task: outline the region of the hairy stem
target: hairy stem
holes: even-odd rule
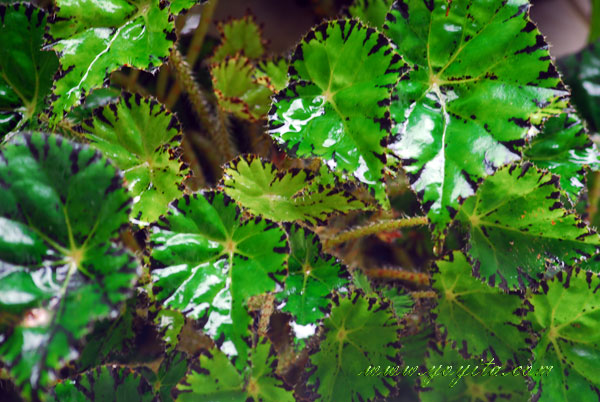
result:
[[[430,283],[430,278],[428,274],[419,272],[405,271],[400,269],[394,268],[377,268],[373,269],[367,269],[363,271],[368,277],[380,279],[401,280],[413,283],[422,286],[428,286]]]

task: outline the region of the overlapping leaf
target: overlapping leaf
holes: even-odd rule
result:
[[[387,207],[383,177],[386,160],[386,144],[391,128],[388,106],[390,102],[391,90],[407,67],[385,36],[355,20],[337,20],[325,22],[313,29],[301,42],[296,49],[290,65],[291,84],[275,96],[273,106],[269,114],[269,127],[271,136],[289,151],[301,157],[321,157],[332,170],[349,174],[368,185],[380,202]]]
[[[358,291],[346,296],[334,295],[332,299],[335,304],[332,308],[330,316],[323,323],[325,333],[317,351],[311,355],[308,384],[318,396],[319,401],[331,401],[372,400],[376,394],[385,396],[389,394],[395,380],[391,377],[372,377],[364,375],[364,370],[370,366],[397,366],[398,330],[397,321],[388,303],[376,297],[363,297]]]
[[[122,185],[122,179],[115,168],[97,152],[87,147],[65,141],[61,137],[38,134],[23,134],[0,151],[0,305],[0,311],[17,316],[16,325],[8,328],[2,323],[0,341],[0,357],[26,396],[30,397],[55,377],[55,371],[64,361],[78,356],[74,345],[87,333],[89,324],[114,312],[118,304],[126,299],[137,273],[137,264],[131,254],[109,241],[117,236],[119,227],[126,223],[131,201]]]
[[[553,114],[563,106],[561,98],[567,94],[551,61],[546,42],[528,16],[529,2],[525,0],[491,3],[468,0],[453,1],[439,0],[396,0],[385,26],[385,31],[398,46],[398,50],[415,68],[397,86],[391,109],[392,116],[396,123],[396,139],[389,147],[401,160],[412,187],[419,197],[438,235],[442,234],[464,199],[474,194],[481,179],[505,164],[520,159],[519,149],[532,125],[539,124],[542,116]]]
[[[212,56],[211,61],[216,63],[224,61],[228,57],[236,56],[238,53],[243,55],[249,59],[258,59],[265,53],[265,44],[262,38],[262,32],[253,15],[247,13],[242,19],[235,19],[225,22],[219,23],[217,27],[221,35],[221,43]]]
[[[219,192],[207,192],[186,196],[173,202],[167,215],[161,219],[151,236],[153,268],[152,273],[155,297],[167,307],[184,312],[188,316],[204,321],[204,332],[215,340],[226,354],[234,356],[237,367],[243,367],[247,360],[248,346],[244,339],[249,335],[248,330],[251,320],[245,305],[249,297],[275,290],[276,283],[286,274],[287,244],[285,232],[270,221],[259,218],[252,218],[242,222],[240,211],[231,199]]]
[[[174,350],[178,343],[178,338],[185,324],[185,318],[180,311],[168,309],[161,309],[156,316],[154,321],[161,333],[163,341],[165,342],[167,352],[170,352]]]
[[[102,86],[108,74],[126,65],[141,69],[150,69],[158,67],[167,58],[176,38],[173,19],[169,12],[168,2],[161,0],[108,0],[100,2],[89,2],[82,0],[56,0],[58,9],[55,19],[49,28],[53,43],[52,48],[58,52],[60,61],[60,72],[53,91],[55,99],[53,103],[53,111],[59,119],[93,89]]]
[[[257,78],[267,77],[270,85],[275,91],[279,91],[285,88],[288,83],[288,63],[287,59],[283,57],[275,58],[259,61],[257,65],[255,74]]]
[[[597,291],[600,281],[597,274],[570,268],[565,272],[560,272],[541,286],[542,291],[531,298],[532,309],[526,317],[532,323],[533,329],[539,333],[539,339],[533,351],[533,369],[531,375],[534,385],[532,396],[532,401],[590,401],[598,399],[600,379],[600,334],[596,327],[600,316],[600,295]],[[539,373],[543,366],[552,368]]]
[[[179,146],[181,142],[180,128],[176,118],[155,100],[143,98],[139,94],[133,95],[124,92],[118,104],[106,106],[94,111],[94,118],[86,121],[83,126],[87,137],[95,147],[108,157],[124,172],[130,192],[135,197],[131,218],[136,224],[145,225],[158,219],[160,215],[165,213],[169,202],[182,194],[183,180],[189,172],[187,165],[182,163],[179,157],[181,153]]]
[[[559,178],[546,171],[540,171],[527,162],[521,165],[516,164],[505,167],[486,179],[474,196],[465,201],[460,214],[460,220],[468,226],[470,231],[470,244],[469,255],[475,260],[474,273],[486,281],[492,286],[498,286],[505,290],[518,288],[523,290],[528,285],[535,285],[538,280],[542,278],[546,269],[561,269],[578,261],[586,259],[600,250],[600,236],[586,226],[573,212],[567,211],[559,200],[562,192],[557,185]]]
[[[351,16],[359,19],[368,25],[381,30],[386,19],[386,16],[390,10],[393,0],[355,0],[348,10]]]
[[[171,0],[170,3],[170,9],[171,13],[175,14],[175,15],[180,13],[183,11],[188,10],[197,4],[203,4],[207,2],[209,0]]]
[[[364,204],[348,193],[333,186],[316,186],[310,189],[310,184],[315,175],[310,171],[297,169],[289,171],[279,171],[272,163],[264,161],[256,157],[250,156],[245,158],[241,157],[231,162],[224,171],[224,189],[227,194],[253,213],[277,221],[290,221],[303,220],[314,224],[325,219],[332,214],[339,212],[343,213],[353,210],[364,208]]]
[[[147,367],[140,368],[140,372],[149,383],[153,389],[153,393],[158,396],[161,402],[170,402],[174,400],[173,395],[175,387],[185,376],[188,369],[188,360],[184,352],[172,352],[165,356],[160,365],[156,373]]]
[[[547,169],[560,176],[560,185],[567,193],[572,202],[576,202],[579,195],[585,184],[585,167],[588,166],[597,170],[600,166],[598,150],[589,138],[580,120],[574,115],[565,113],[555,117],[552,117],[545,122],[543,131],[536,136],[524,153],[525,159],[531,160],[536,166]]]
[[[54,389],[54,401],[61,402],[67,401],[71,402],[104,401],[125,402],[138,401],[142,402],[155,400],[151,387],[140,373],[127,367],[111,366],[101,366],[95,369],[85,372],[73,379],[69,379],[59,382]]]
[[[447,259],[436,261],[437,272],[433,277],[433,287],[438,293],[438,305],[433,311],[436,317],[436,323],[442,327],[447,339],[456,343],[463,356],[468,355],[475,358],[482,357],[486,362],[493,358],[498,365],[525,363],[529,357],[527,340],[528,334],[524,331],[517,328],[521,321],[520,317],[515,314],[522,307],[522,301],[519,296],[507,294],[480,281],[472,276],[472,269],[464,254],[460,252],[454,252]]]
[[[41,50],[46,22],[46,13],[30,4],[19,4],[14,6],[0,5],[0,62],[0,141],[6,133],[23,125],[34,118],[44,107],[43,99],[50,93],[53,77],[58,68],[58,60],[54,52],[46,52]]]

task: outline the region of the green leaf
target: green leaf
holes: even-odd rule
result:
[[[273,347],[267,341],[263,337],[251,351],[249,363],[239,372],[223,353],[218,350],[212,350],[202,353],[185,380],[178,385],[178,401],[197,401],[201,400],[212,401],[244,402],[249,401],[264,401],[281,402],[294,401],[293,393],[285,388],[283,381],[274,374],[274,367],[278,366]]]
[[[598,400],[600,377],[600,333],[597,329],[597,323],[600,318],[600,294],[596,292],[600,284],[599,275],[577,269],[568,268],[565,272],[559,272],[552,278],[541,284],[541,292],[532,296],[531,301],[532,309],[526,317],[532,324],[533,330],[538,332],[539,338],[533,350],[533,361],[532,379],[535,384],[532,401],[587,401]],[[550,372],[544,375],[533,375],[539,372],[541,366],[553,366]]]
[[[288,171],[280,171],[271,163],[254,156],[236,158],[226,166],[223,180],[224,190],[227,194],[253,213],[275,221],[283,221],[287,222],[301,220],[314,224],[325,221],[332,213],[345,213],[352,210],[363,209],[364,204],[348,193],[333,186],[318,186],[311,188],[310,183],[315,176],[311,171],[303,169],[296,169]]]
[[[153,389],[153,393],[159,397],[161,402],[170,402],[174,400],[173,395],[175,387],[186,375],[188,368],[188,361],[184,352],[174,352],[166,355],[159,366],[157,374],[147,367],[141,367],[140,372],[146,379]]]
[[[74,125],[81,125],[86,120],[93,117],[93,111],[98,108],[110,104],[118,102],[121,94],[121,91],[115,88],[107,87],[109,88],[99,88],[92,91],[85,99],[84,103],[74,108],[67,114],[66,118]]]
[[[217,63],[222,62],[228,57],[232,57],[240,54],[250,59],[257,59],[263,56],[265,49],[265,44],[262,38],[262,32],[261,28],[256,22],[255,17],[251,14],[246,14],[242,19],[233,19],[224,23],[222,22],[217,25],[221,38],[221,44],[215,51],[210,62]]]
[[[434,268],[436,272],[433,276],[433,287],[438,293],[438,304],[433,311],[438,325],[444,328],[444,332],[449,340],[455,341],[463,356],[467,355],[477,358],[482,357],[486,362],[493,358],[496,364],[503,365],[525,362],[529,356],[529,346],[526,342],[528,334],[518,328],[521,318],[515,314],[521,310],[522,301],[519,296],[505,293],[482,282],[472,276],[472,269],[463,252],[454,252],[445,259],[436,261]]]
[[[260,61],[259,61],[256,68],[255,75],[258,79],[264,77],[268,78],[269,83],[275,91],[280,91],[288,85],[288,66],[289,64],[287,59],[283,57],[279,57]]]
[[[58,58],[54,52],[45,52],[41,50],[46,22],[46,13],[32,5],[23,3],[12,6],[0,5],[0,62],[0,141],[5,134],[22,126],[33,118],[44,108],[44,99],[50,92],[53,77],[58,68]]]
[[[166,351],[169,352],[173,351],[179,342],[178,338],[185,324],[185,317],[178,311],[170,309],[160,309],[154,321],[161,333],[162,338],[166,345]]]
[[[182,12],[183,11],[188,10],[197,4],[203,4],[207,2],[207,0],[171,0],[170,3],[170,12],[176,15]]]
[[[482,179],[503,165],[519,159],[519,150],[532,126],[540,123],[543,116],[555,114],[565,105],[562,99],[567,93],[551,60],[546,42],[528,16],[528,0],[488,3],[471,1],[423,0],[398,0],[394,4],[385,27],[386,32],[398,46],[399,52],[416,67],[397,85],[391,111],[396,127],[396,137],[389,147],[400,160],[412,186],[434,226],[434,235],[441,235],[455,215],[462,201],[473,194]]]
[[[370,366],[384,366],[400,364],[397,358],[399,345],[397,332],[399,328],[395,317],[387,302],[375,297],[363,297],[358,291],[343,297],[335,293],[332,298],[333,304],[330,316],[323,322],[324,336],[317,350],[311,355],[308,384],[319,396],[319,401],[332,401],[371,400],[377,395],[387,396],[395,381],[390,377],[373,377],[364,375],[364,371]]]
[[[364,23],[377,29],[381,29],[386,19],[386,16],[390,10],[393,0],[354,0],[353,4],[348,8],[349,13],[352,17],[360,19]]]
[[[521,371],[517,371],[518,375],[513,375],[510,369],[507,374],[506,366],[495,365],[490,358],[484,360],[466,359],[448,343],[443,350],[429,349],[429,356],[425,361],[426,373],[419,378],[421,387],[419,395],[422,402],[450,402],[511,400],[524,401],[528,400],[528,394],[524,376],[520,375]]]
[[[288,151],[301,157],[321,157],[333,171],[350,174],[367,185],[384,206],[389,206],[384,187],[383,176],[386,163],[386,145],[391,129],[388,107],[392,88],[407,67],[385,36],[355,20],[337,20],[325,22],[313,29],[297,46],[290,65],[291,84],[274,97],[274,103],[269,115],[269,127],[271,136]]]
[[[559,66],[562,73],[564,81],[571,89],[572,100],[578,110],[588,123],[592,131],[596,132],[600,132],[600,92],[598,89],[600,86],[600,40],[597,43],[591,44],[579,52],[559,60]]]
[[[572,203],[576,202],[581,191],[585,185],[585,167],[588,166],[596,170],[600,169],[600,163],[598,151],[596,147],[589,138],[580,120],[575,115],[564,113],[558,116],[549,118],[544,124],[543,130],[532,140],[530,145],[524,152],[524,158],[531,161],[538,167],[547,169],[560,176],[560,185],[567,193]]]
[[[289,225],[287,230],[291,250],[288,262],[289,274],[285,282],[285,287],[282,292],[276,294],[276,298],[279,302],[283,302],[283,306],[278,306],[281,311],[290,313],[294,319],[291,324],[297,339],[301,341],[316,332],[316,325],[330,308],[331,302],[328,296],[334,291],[343,291],[349,283],[349,274],[345,266],[339,263],[335,257],[322,252],[320,240],[317,235],[309,230],[296,225]]]
[[[123,248],[112,243],[111,239],[117,237],[120,226],[126,224],[131,201],[122,185],[122,178],[113,166],[97,152],[85,146],[68,142],[59,137],[39,134],[22,134],[0,151],[0,307],[0,311],[21,315],[18,325],[0,337],[0,356],[18,385],[23,388],[26,397],[30,397],[55,378],[55,371],[67,360],[77,357],[76,345],[88,332],[89,326],[96,320],[116,313],[118,304],[127,299],[138,270],[138,265],[133,256]]]
[[[498,286],[506,291],[510,288],[524,290],[527,285],[535,285],[547,269],[560,269],[596,254],[600,249],[600,236],[586,226],[573,212],[565,210],[560,198],[563,193],[557,185],[559,178],[546,171],[538,171],[529,161],[521,165],[516,164],[502,168],[482,184],[474,197],[469,198],[463,205],[459,218],[470,230],[470,242],[469,256],[475,260],[473,271],[476,276],[487,281],[490,286]]]
[[[82,0],[56,0],[58,9],[55,20],[50,26],[52,48],[58,52],[60,61],[60,72],[53,91],[56,98],[52,106],[55,119],[59,119],[93,89],[101,87],[109,74],[125,65],[140,69],[156,69],[167,58],[176,38],[173,20],[165,0],[108,0],[100,2],[90,2]]]
[[[169,202],[182,194],[184,178],[189,174],[188,166],[182,163],[180,157],[181,151],[179,147],[182,137],[177,119],[154,99],[143,98],[137,94],[123,93],[119,103],[95,110],[93,119],[87,120],[84,124],[85,135],[95,147],[112,160],[124,173],[129,191],[135,197],[130,219],[136,224],[145,225],[157,220],[160,215],[165,213]]]
[[[216,341],[221,349],[230,356],[235,356],[236,367],[243,367],[247,360],[248,346],[244,339],[249,335],[248,327],[252,321],[245,306],[249,297],[276,290],[276,285],[287,272],[287,244],[285,232],[272,222],[259,218],[251,218],[242,222],[241,213],[233,201],[222,193],[206,192],[184,197],[173,202],[167,214],[155,227],[151,236],[152,250],[152,274],[155,298],[165,306],[182,312],[186,315],[204,322],[204,332]]]
[[[155,400],[152,392],[152,388],[140,373],[127,367],[109,366],[101,366],[80,375],[73,379],[69,379],[61,381],[54,387],[54,397],[57,402],[114,401],[114,402],[149,401]]]
[[[414,302],[410,295],[402,292],[397,287],[386,285],[377,287],[377,291],[385,298],[391,301],[392,307],[397,318],[402,318],[413,309]]]
[[[249,59],[242,56],[238,56],[233,58],[227,58],[219,63],[211,65],[211,73],[214,90],[221,108],[226,111],[240,118],[252,121],[257,121],[265,117],[270,107],[272,92],[268,85],[268,81],[264,79],[258,80],[253,76],[254,68]]]

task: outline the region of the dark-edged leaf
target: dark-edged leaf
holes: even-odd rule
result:
[[[170,352],[174,350],[178,343],[178,338],[185,324],[185,318],[181,312],[170,309],[160,309],[154,321],[162,335],[162,338],[165,343],[167,352]]]
[[[218,63],[211,66],[211,73],[214,90],[221,108],[226,111],[240,118],[252,121],[256,121],[265,117],[270,107],[272,92],[268,85],[268,81],[264,79],[256,79],[254,76],[254,68],[249,59],[242,56],[238,56],[233,58],[228,58]]]
[[[564,106],[562,99],[567,93],[551,60],[545,40],[528,16],[528,0],[490,3],[469,1],[423,0],[399,0],[394,3],[384,30],[398,46],[399,51],[407,61],[416,65],[405,80],[399,81],[391,108],[392,117],[396,122],[396,139],[389,147],[400,160],[433,225],[435,235],[441,235],[456,213],[462,200],[474,194],[480,180],[504,164],[520,159],[519,149],[532,125],[540,123],[543,116],[554,114]]]
[[[529,162],[520,165],[514,164],[498,170],[493,176],[489,176],[479,188],[475,196],[466,200],[461,209],[459,219],[470,228],[470,244],[469,255],[475,260],[473,273],[493,286],[498,286],[505,290],[518,288],[522,290],[529,285],[535,285],[538,280],[542,278],[546,269],[559,269],[595,254],[600,250],[600,236],[590,229],[572,212],[566,210],[560,200],[562,191],[557,185],[560,178],[546,171],[539,171]]]
[[[290,323],[298,341],[302,343],[304,339],[316,333],[316,324],[324,317],[330,306],[331,302],[327,295],[334,291],[343,291],[349,283],[349,274],[345,266],[339,263],[336,258],[322,251],[320,240],[317,235],[309,230],[294,224],[288,226],[287,231],[291,249],[288,264],[289,274],[285,282],[285,287],[282,292],[276,294],[277,301],[285,303],[279,309],[292,315],[294,320]]]
[[[57,119],[61,118],[74,106],[80,103],[82,97],[87,95],[91,90],[102,86],[108,74],[126,65],[140,69],[156,69],[167,58],[176,38],[173,19],[169,12],[168,3],[163,0],[107,0],[100,2],[89,2],[82,0],[56,0],[57,11],[56,17],[50,26],[52,48],[58,52],[60,61],[60,72],[53,91],[55,99],[52,106]]]
[[[437,272],[433,276],[433,287],[438,293],[438,303],[433,312],[437,324],[442,327],[447,339],[456,343],[462,355],[477,358],[482,357],[487,363],[492,357],[497,365],[504,365],[525,362],[529,357],[529,346],[526,342],[528,335],[524,330],[520,331],[517,327],[522,319],[515,314],[523,306],[520,296],[507,294],[480,281],[472,276],[472,269],[463,252],[454,252],[445,259],[437,261],[434,266]]]
[[[37,134],[21,134],[0,151],[0,276],[0,311],[21,315],[17,325],[0,335],[0,357],[9,368],[17,384],[23,388],[25,395],[30,396],[49,383],[55,376],[55,371],[66,360],[77,357],[76,343],[84,337],[93,321],[116,313],[117,305],[129,296],[131,286],[137,275],[138,265],[131,253],[111,242],[118,233],[119,226],[126,224],[131,200],[122,186],[122,178],[115,167],[91,148],[64,140],[60,137]]]
[[[176,118],[154,99],[146,99],[137,94],[123,93],[119,103],[94,110],[94,118],[86,121],[83,126],[87,137],[94,146],[113,161],[124,173],[129,190],[134,197],[134,203],[130,218],[136,224],[145,225],[157,220],[160,215],[165,213],[169,202],[182,195],[183,181],[189,172],[188,166],[182,163],[180,156],[181,133],[179,124]]]
[[[81,374],[74,379],[69,379],[61,381],[54,387],[54,399],[58,402],[114,401],[112,402],[153,401],[154,397],[151,387],[140,373],[127,367],[111,366],[101,366]]]
[[[92,118],[94,109],[114,103],[118,102],[121,94],[121,91],[115,88],[109,87],[105,88],[99,88],[94,90],[86,97],[84,102],[78,106],[74,107],[67,115],[65,119],[71,122],[71,124],[80,125],[87,119]]]
[[[296,169],[288,171],[280,171],[271,163],[254,156],[239,157],[228,164],[224,171],[224,190],[227,194],[253,213],[277,221],[287,222],[301,220],[314,224],[326,220],[332,213],[345,213],[352,210],[363,209],[365,205],[349,193],[332,186],[317,186],[311,189],[309,187],[314,175],[310,170]]]
[[[311,30],[296,48],[290,66],[291,84],[275,96],[273,106],[269,114],[269,127],[271,136],[288,151],[301,157],[321,157],[332,170],[349,174],[368,185],[382,205],[388,206],[383,179],[386,162],[386,145],[391,129],[389,106],[392,88],[407,67],[385,36],[355,20],[337,20],[325,22]]]
[[[579,118],[572,114],[564,113],[558,116],[549,118],[544,124],[543,130],[532,140],[530,145],[524,152],[524,158],[533,162],[536,166],[547,169],[560,176],[560,185],[567,193],[570,199],[574,204],[585,185],[585,167],[588,166],[596,170],[600,167],[599,153],[596,147],[589,138]]]
[[[335,294],[332,298],[334,305],[328,318],[323,323],[324,332],[323,339],[318,348],[310,357],[310,363],[308,384],[319,396],[319,401],[332,401],[371,400],[378,394],[387,396],[395,381],[392,377],[373,377],[364,375],[364,371],[370,366],[378,366],[399,365],[397,359],[399,346],[397,321],[388,303],[376,297],[363,297],[359,291],[345,296]]]
[[[44,107],[44,99],[50,92],[53,77],[58,68],[58,59],[55,53],[42,51],[43,36],[46,25],[46,13],[32,5],[24,3],[12,6],[0,4],[0,59],[0,140],[7,133],[22,126],[37,115]]]
[[[233,19],[226,22],[222,22],[217,25],[221,38],[221,44],[215,51],[211,59],[213,63],[223,62],[227,57],[235,56],[239,53],[250,59],[257,59],[264,55],[265,49],[265,44],[262,38],[262,32],[261,28],[256,22],[255,17],[251,14],[246,14],[242,19]]]
[[[245,340],[251,320],[245,305],[249,297],[276,290],[276,284],[287,274],[287,255],[288,247],[285,232],[272,222],[259,218],[253,218],[243,221],[240,210],[230,198],[219,192],[207,192],[186,196],[173,202],[168,212],[155,227],[151,238],[152,246],[152,275],[155,297],[166,307],[181,311],[186,315],[204,322],[204,332],[215,340],[225,353],[236,358],[236,366],[242,367],[246,364],[248,347]]]
[[[191,371],[182,383],[178,385],[178,401],[197,401],[201,400],[241,402],[252,401],[279,402],[294,401],[293,393],[285,388],[282,380],[274,374],[274,368],[278,365],[272,345],[262,338],[255,347],[251,350],[249,364],[239,371],[231,364],[226,355],[218,350],[207,351],[201,354],[197,362],[192,364]]]
[[[538,332],[539,338],[533,350],[533,367],[531,377],[535,385],[532,391],[532,401],[598,401],[600,378],[600,334],[595,325],[600,318],[600,296],[597,292],[600,282],[597,274],[576,269],[569,268],[564,272],[560,272],[542,284],[540,293],[532,296],[531,301],[532,309],[526,317],[532,324],[533,330]],[[540,375],[543,366],[553,368]]]
[[[390,300],[393,309],[396,317],[401,318],[412,310],[414,305],[414,301],[410,295],[402,292],[396,287],[387,285],[383,285],[376,288],[378,292],[385,298]]]
[[[381,30],[386,19],[386,16],[390,10],[393,0],[354,0],[353,4],[348,9],[349,13],[352,17],[357,18],[364,22],[365,24]]]
[[[153,393],[158,396],[161,402],[170,402],[174,400],[173,393],[175,387],[185,376],[188,369],[188,360],[185,353],[181,352],[173,352],[166,355],[162,361],[156,373],[147,367],[140,368],[140,372],[146,379],[153,389]]]
[[[256,68],[255,75],[258,78],[267,77],[269,83],[275,91],[279,91],[285,88],[288,84],[288,68],[289,64],[287,58],[282,57],[275,58],[259,61]]]
[[[188,10],[197,4],[203,4],[207,2],[209,0],[171,0],[170,3],[170,12],[176,15],[182,12],[183,11]]]

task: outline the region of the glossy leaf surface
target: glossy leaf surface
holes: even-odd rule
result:
[[[346,296],[334,295],[332,300],[335,305],[332,307],[330,316],[324,322],[324,335],[318,349],[311,355],[308,384],[319,395],[318,400],[325,401],[371,400],[378,393],[384,396],[389,394],[395,380],[391,377],[373,377],[364,375],[364,371],[370,366],[378,366],[397,365],[398,325],[389,304],[376,297],[363,297],[358,291]]]
[[[297,46],[290,65],[291,84],[275,96],[273,106],[269,114],[269,127],[271,136],[288,151],[300,157],[320,157],[326,162],[330,169],[353,176],[368,186],[383,205],[388,206],[383,179],[384,168],[386,163],[386,143],[392,127],[388,109],[392,88],[407,67],[385,36],[355,20],[337,20],[323,23],[312,30]]]
[[[166,307],[181,311],[187,315],[204,323],[204,332],[216,341],[222,350],[230,356],[236,356],[236,366],[243,367],[247,360],[248,346],[244,339],[249,336],[248,327],[252,321],[246,309],[247,299],[251,296],[275,290],[276,283],[286,274],[287,244],[285,232],[270,221],[259,218],[253,218],[243,221],[239,210],[233,201],[223,194],[210,192],[186,196],[173,202],[167,214],[154,229],[151,239],[152,245],[152,275],[155,297]]]
[[[53,43],[52,48],[58,52],[60,61],[60,73],[53,91],[56,99],[53,104],[53,111],[59,118],[80,102],[81,97],[87,95],[92,89],[101,87],[108,74],[126,65],[141,69],[152,69],[158,67],[167,58],[176,38],[173,21],[169,13],[168,3],[163,0],[108,0],[100,2],[89,2],[82,0],[56,0],[58,9],[55,20],[50,27],[50,33]]]
[[[463,252],[455,252],[446,259],[436,261],[437,272],[433,277],[433,287],[438,293],[438,304],[433,312],[437,324],[442,327],[448,340],[456,343],[463,356],[469,355],[476,359],[482,357],[486,362],[493,358],[498,365],[525,363],[529,357],[527,340],[528,334],[524,331],[520,332],[517,326],[522,321],[515,313],[523,304],[519,296],[507,294],[480,281],[472,276],[472,269]]]
[[[178,338],[185,324],[185,318],[180,311],[169,309],[161,309],[158,313],[155,319],[155,323],[159,330],[165,343],[167,352],[172,352],[177,345],[179,340]]]
[[[46,25],[46,13],[32,5],[26,3],[13,6],[0,5],[0,62],[0,141],[6,133],[22,126],[28,121],[33,120],[44,107],[43,99],[50,93],[53,77],[58,68],[58,60],[55,53],[42,51],[43,36]]]
[[[532,140],[530,146],[524,151],[524,157],[532,162],[538,167],[547,169],[560,176],[560,187],[566,191],[571,201],[576,202],[579,195],[585,185],[585,167],[588,166],[596,170],[600,167],[600,161],[598,157],[598,150],[589,138],[580,120],[574,115],[565,113],[547,120],[544,124],[543,130]]]
[[[390,10],[393,2],[393,0],[355,0],[348,10],[350,15],[361,20],[365,24],[381,30],[386,19],[386,16]]]
[[[468,226],[470,231],[470,245],[469,254],[476,262],[474,268],[475,275],[488,282],[489,286],[498,286],[503,289],[523,289],[527,286],[534,286],[547,269],[560,269],[597,253],[600,248],[600,237],[583,223],[573,212],[567,211],[559,200],[562,192],[557,185],[559,178],[546,171],[538,171],[531,163],[527,162],[521,165],[506,166],[485,180],[475,195],[466,201],[461,209],[460,220]]]
[[[241,54],[250,59],[258,59],[265,53],[265,45],[262,36],[262,32],[253,15],[248,14],[240,19],[233,19],[229,21],[220,23],[217,27],[221,35],[221,44],[215,51],[211,59],[212,62],[222,62],[228,57],[232,57]]]
[[[344,213],[349,211],[363,208],[364,204],[348,193],[333,186],[310,188],[310,182],[314,179],[314,174],[308,170],[295,169],[286,172],[278,170],[273,164],[256,157],[251,156],[244,158],[239,158],[231,162],[225,169],[223,182],[225,192],[254,214],[263,216],[274,221],[290,221],[303,220],[312,224],[326,220],[333,213]]]
[[[93,118],[85,121],[83,127],[92,145],[113,161],[124,173],[128,188],[134,198],[134,203],[130,218],[135,224],[146,225],[158,219],[160,215],[165,213],[169,202],[182,194],[183,181],[190,170],[180,160],[181,131],[177,118],[154,100],[127,93],[123,93],[119,102],[115,105],[111,105],[95,110]]]
[[[539,339],[533,351],[533,373],[538,373],[542,366],[554,366],[546,375],[531,376],[536,385],[532,391],[533,401],[567,401],[598,400],[600,377],[600,334],[595,326],[600,318],[600,295],[597,291],[600,281],[597,274],[568,268],[566,272],[560,272],[541,286],[542,293],[533,295],[531,300],[532,310],[525,318],[532,322],[533,329],[539,333]]]
[[[12,328],[0,338],[0,356],[17,383],[28,397],[55,378],[55,371],[68,359],[77,357],[76,343],[82,339],[94,321],[116,312],[117,305],[128,297],[132,283],[136,279],[138,264],[130,253],[110,241],[118,235],[119,227],[126,223],[131,201],[122,185],[122,179],[115,168],[97,152],[87,147],[65,141],[61,137],[38,134],[22,134],[0,151],[0,296],[0,311],[20,317]]]
[[[442,234],[464,199],[474,194],[480,181],[503,165],[520,158],[519,148],[532,125],[540,123],[541,117],[560,110],[559,98],[567,94],[551,61],[546,42],[528,16],[529,3],[525,0],[498,2],[397,0],[386,23],[385,32],[398,46],[398,52],[416,67],[397,86],[391,109],[392,117],[397,123],[395,131],[396,137],[390,148],[401,160],[412,187],[419,197],[438,235]]]

